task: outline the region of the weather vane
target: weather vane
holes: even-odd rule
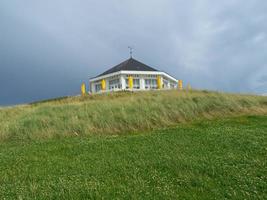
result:
[[[132,59],[133,49],[135,49],[131,46],[128,46],[128,48],[130,52],[130,56]]]

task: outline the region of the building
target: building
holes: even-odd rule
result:
[[[178,80],[163,71],[159,71],[155,69],[132,58],[131,58],[119,64],[99,75],[89,80],[90,88],[90,92],[93,93],[107,92],[112,91],[129,90],[133,91],[140,90],[166,89],[178,88]]]

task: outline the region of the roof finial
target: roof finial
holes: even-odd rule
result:
[[[132,58],[133,50],[134,48],[132,46],[128,46],[128,48],[130,52],[129,51],[130,55],[130,58]]]

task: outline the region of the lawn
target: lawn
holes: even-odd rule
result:
[[[175,126],[168,128],[123,135],[92,135],[61,138],[55,138],[43,140],[13,140],[0,143],[0,199],[243,199],[266,199],[267,195],[267,116],[244,116],[213,120],[202,120]]]

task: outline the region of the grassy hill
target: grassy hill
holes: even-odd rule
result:
[[[112,94],[95,95],[82,98],[80,97],[74,97],[64,98],[36,103],[29,105],[18,106],[5,109],[0,109],[0,141],[11,140],[31,140],[60,137],[73,136],[78,136],[101,134],[121,134],[151,130],[172,126],[182,122],[186,122],[198,119],[208,119],[249,114],[267,114],[267,97],[247,95],[226,94],[222,93],[202,91],[181,91],[173,90],[171,91],[160,91],[129,93],[124,92]]]
[[[5,142],[0,145],[0,199],[131,199],[243,199],[260,199],[265,200],[267,195],[267,164],[266,160],[267,154],[267,116],[239,117],[179,125],[175,127],[136,135],[118,136],[101,136],[66,138],[37,141],[17,142]]]
[[[266,199],[267,193],[267,148],[267,97],[244,95],[227,94],[203,91],[156,91],[152,92],[105,94],[85,97],[70,97],[8,108],[0,109],[0,199]]]

